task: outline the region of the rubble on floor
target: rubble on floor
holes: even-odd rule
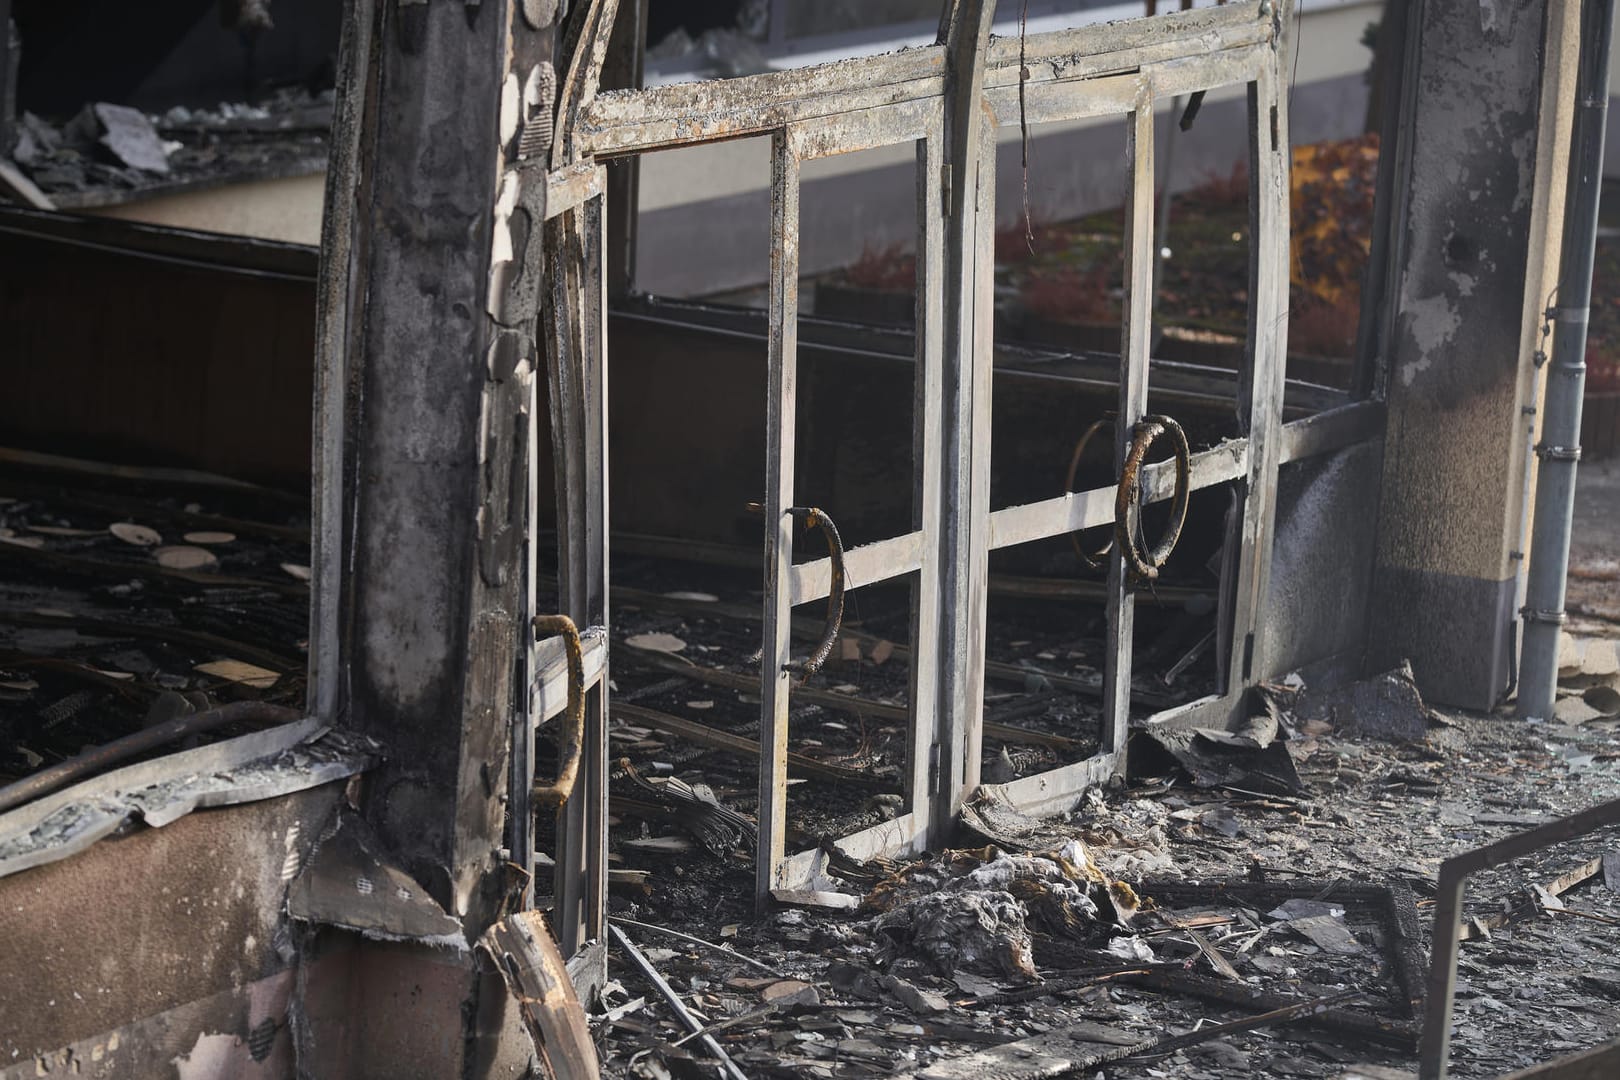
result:
[[[74,757],[86,746],[95,747],[239,700],[303,709],[308,625],[308,501],[248,485],[200,482],[159,470],[81,468],[63,459],[9,452],[0,476],[0,647],[0,786]],[[212,729],[205,735],[179,727],[187,740],[156,747],[162,753],[255,730],[250,721]]]
[[[1059,818],[1036,822],[989,798],[964,806],[953,847],[907,860],[854,861],[835,840],[905,811],[909,601],[902,591],[856,593],[828,668],[792,692],[789,844],[823,853],[811,891],[756,918],[752,858],[758,756],[758,579],[732,571],[624,557],[616,567],[611,748],[613,976],[595,1011],[595,1036],[608,1076],[712,1077],[723,1054],[729,1077],[899,1075],[948,1080],[987,1070],[1008,1079],[1071,1073],[1123,1078],[1380,1077],[1413,1070],[1435,875],[1443,858],[1619,795],[1620,664],[1615,626],[1591,621],[1566,645],[1559,714],[1542,725],[1428,708],[1402,668],[1327,695],[1293,677],[1258,689],[1238,730],[1137,731],[1130,772]],[[95,744],[236,697],[295,705],[301,698],[309,555],[304,507],[269,493],[15,467],[0,494],[0,552],[11,564],[0,661],[1,780],[24,775]],[[1604,1041],[1620,1030],[1620,845],[1608,830],[1475,877],[1465,911],[1451,1075],[1486,1078]],[[1058,604],[1022,600],[1014,619],[991,620],[984,769],[1010,780],[1091,755],[1098,744],[1099,647]],[[1177,626],[1146,599],[1138,608],[1143,639]],[[1214,658],[1184,672],[1180,693],[1198,695]],[[1133,690],[1162,694],[1158,672],[1144,669]],[[813,617],[795,631],[808,648],[822,629]]]
[[[1160,738],[1158,765],[1092,795],[1066,817],[1034,823],[995,803],[965,807],[958,847],[898,863],[827,859],[827,887],[860,902],[852,910],[791,906],[754,918],[750,861],[742,850],[714,853],[677,826],[622,814],[615,832],[616,865],[647,874],[613,896],[614,915],[706,1035],[744,1076],[1040,1076],[1173,1077],[1181,1080],[1414,1075],[1435,874],[1444,857],[1620,794],[1613,715],[1540,725],[1429,709],[1400,669],[1338,694],[1315,696],[1298,678],[1265,690],[1247,729]],[[1604,1041],[1620,1030],[1620,842],[1608,831],[1478,875],[1468,893],[1451,1076],[1491,1077]],[[607,1075],[714,1076],[715,1060],[631,967],[614,962],[616,978],[594,1020]],[[748,815],[757,760],[746,749],[699,746],[625,715],[614,724],[615,747]],[[794,751],[815,762],[864,762],[873,782],[903,758],[903,722],[794,698]],[[730,706],[758,710],[746,688],[722,686],[685,664],[643,668],[614,659],[618,692],[731,732]],[[808,772],[789,790],[794,819],[811,842],[883,819],[871,790]],[[734,626],[654,601],[620,614],[616,634],[663,632],[681,637],[695,665],[721,664],[752,637]],[[897,709],[904,699],[903,670],[891,680],[856,647],[856,660],[828,672],[854,698]],[[1571,672],[1570,694],[1620,686],[1598,659],[1595,671]],[[675,859],[624,842],[661,833],[689,841]],[[1066,724],[1072,748],[1040,753],[1085,755],[1083,725]],[[872,602],[852,632],[886,629]],[[1032,749],[986,737],[998,756]],[[723,606],[724,580],[700,580]],[[653,923],[686,937],[637,928]]]

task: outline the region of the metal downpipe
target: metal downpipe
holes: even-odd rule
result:
[[[1539,459],[1525,606],[1520,612],[1524,625],[1517,712],[1521,718],[1551,718],[1555,697],[1560,633],[1563,621],[1586,364],[1585,355],[1602,171],[1614,0],[1584,0],[1581,11],[1581,32],[1556,305],[1548,313],[1555,326],[1553,351],[1543,402],[1541,439],[1534,449]]]

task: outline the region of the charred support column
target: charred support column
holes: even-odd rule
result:
[[[938,567],[941,578],[938,749],[931,808],[933,836],[948,836],[963,797],[978,784],[988,563],[989,430],[992,350],[990,260],[994,205],[994,130],[982,101],[985,56],[995,4],[982,0],[960,0],[946,7],[942,37],[947,57],[944,175],[945,200],[943,492]]]
[[[1564,621],[1564,605],[1584,388],[1588,319],[1602,177],[1614,0],[1583,0],[1574,126],[1567,188],[1558,293],[1550,312],[1555,322],[1552,360],[1548,375],[1540,443],[1532,547],[1524,617],[1523,676],[1519,690],[1518,712],[1521,717],[1550,718],[1557,685],[1560,629]]]
[[[311,636],[314,709],[383,743],[387,761],[364,778],[361,809],[385,854],[460,925],[469,947],[385,931],[396,943],[356,942],[335,934],[317,949],[356,944],[349,970],[355,993],[374,1002],[405,984],[423,988],[408,1008],[380,1023],[313,1025],[312,1054],[352,1056],[371,1075],[456,1077],[480,1074],[494,1048],[515,1046],[498,1025],[505,991],[478,972],[470,946],[495,918],[510,878],[499,851],[504,841],[509,733],[526,630],[521,624],[529,415],[537,362],[534,320],[515,317],[508,300],[528,248],[514,173],[526,139],[550,144],[554,1],[355,0],[348,9],[319,284],[316,473],[316,584]]]
[[[1389,232],[1377,240],[1373,264],[1387,266],[1383,319],[1375,340],[1389,407],[1368,667],[1379,671],[1409,657],[1421,688],[1433,701],[1485,709],[1495,704],[1509,682],[1524,459],[1522,411],[1531,402],[1534,379],[1524,351],[1528,291],[1539,288],[1536,216],[1543,66],[1547,0],[1497,0],[1489,5],[1419,0],[1409,7],[1400,105],[1382,145],[1399,170],[1390,189],[1401,198]]]
[[[495,852],[501,846],[507,733],[517,656],[524,638],[519,619],[527,382],[534,372],[533,327],[509,330],[496,323],[492,271],[505,141],[514,135],[518,117],[501,115],[508,62],[550,36],[517,18],[513,2],[472,5],[384,0],[380,5],[369,91],[371,115],[361,138],[366,175],[355,208],[351,279],[364,284],[349,329],[351,410],[345,504],[351,515],[343,562],[351,569],[341,648],[349,722],[390,747],[388,766],[371,780],[365,811],[382,838],[443,907],[479,934],[494,912]]]

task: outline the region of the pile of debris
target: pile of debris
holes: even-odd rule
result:
[[[209,109],[173,108],[160,115],[149,115],[127,106],[103,102],[90,103],[69,119],[56,124],[26,111],[19,120],[13,159],[38,189],[59,207],[89,207],[121,201],[135,194],[229,181],[315,174],[325,169],[333,92],[311,93],[301,88],[280,91],[258,104],[224,103]]]
[[[1535,726],[1429,709],[1404,667],[1327,695],[1294,678],[1262,690],[1244,729],[1139,732],[1130,782],[1097,792],[1064,818],[1034,823],[993,802],[964,808],[960,847],[901,863],[853,863],[830,843],[813,891],[761,922],[752,917],[749,865],[742,848],[719,851],[669,817],[666,840],[692,836],[679,859],[661,861],[650,847],[619,844],[614,936],[624,962],[595,1019],[607,1072],[649,1077],[710,1075],[823,1077],[882,1074],[952,1080],[986,1072],[1010,1078],[1071,1074],[1211,1080],[1255,1076],[1327,1078],[1409,1076],[1417,1060],[1434,878],[1443,858],[1620,793],[1608,717]],[[1599,1042],[1620,1027],[1620,973],[1608,973],[1620,916],[1620,851],[1603,833],[1477,877],[1465,927],[1451,1075],[1489,1077]],[[675,734],[639,729],[653,741],[663,775],[736,812],[751,805],[746,786],[707,786]]]

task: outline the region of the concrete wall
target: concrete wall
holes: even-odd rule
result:
[[[1377,503],[1382,473],[1382,447],[1376,442],[1359,444],[1329,455],[1284,465],[1279,471],[1275,537],[1271,575],[1257,652],[1261,675],[1272,680],[1301,669],[1308,685],[1329,686],[1359,675],[1363,666],[1377,520],[1367,509]]]
[[[1409,658],[1424,694],[1441,702],[1475,708],[1491,707],[1507,686],[1522,555],[1527,453],[1539,375],[1532,362],[1555,264],[1564,179],[1573,39],[1574,0],[1515,0],[1482,7],[1445,0],[1429,0],[1413,7],[1403,133],[1411,151],[1394,183],[1406,199],[1388,288],[1391,310],[1381,357],[1389,409],[1368,665],[1381,670]]]
[[[125,837],[102,840],[76,856],[0,879],[0,1057],[0,1080],[49,1075],[120,1077],[292,1077],[291,1013],[296,958],[292,928],[283,911],[286,884],[299,870],[343,789],[339,783],[268,801],[189,815],[161,829],[139,828]]]

